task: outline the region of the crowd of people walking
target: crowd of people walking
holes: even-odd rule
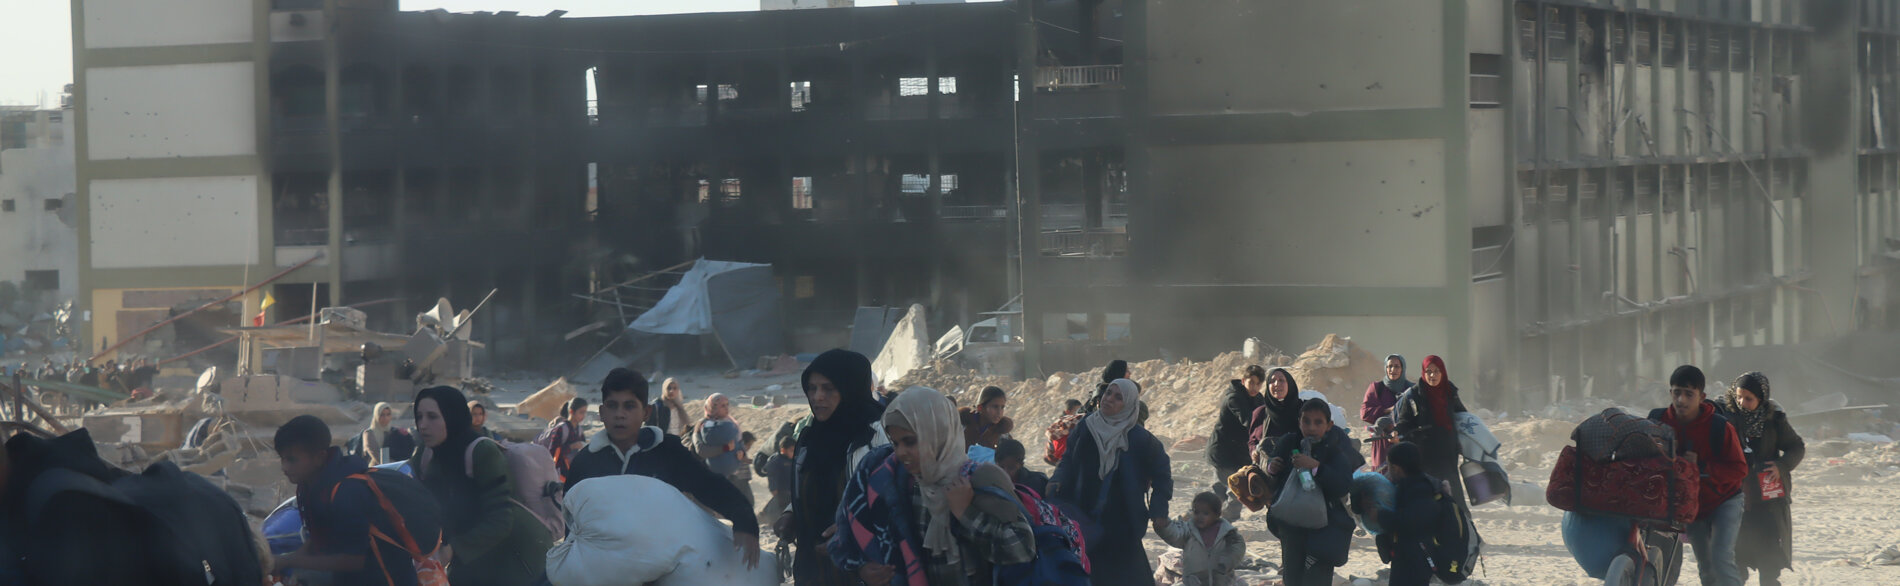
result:
[[[1336,425],[1333,404],[1300,388],[1289,369],[1244,366],[1222,387],[1204,455],[1216,474],[1207,491],[1193,494],[1190,514],[1173,519],[1168,512],[1178,484],[1168,450],[1146,427],[1142,386],[1118,360],[1086,400],[1073,399],[1045,433],[1047,473],[1030,466],[1003,388],[985,388],[974,404],[959,408],[952,397],[922,386],[879,393],[866,356],[835,349],[817,356],[800,377],[810,412],[752,451],[756,439],[733,419],[729,399],[713,394],[697,418],[689,417],[678,380],[665,379],[656,398],[643,374],[620,368],[606,376],[595,399],[572,399],[540,440],[566,488],[603,476],[640,475],[664,481],[731,523],[734,543],[747,567],[758,564],[763,530],[778,534],[793,583],[987,586],[1040,557],[1038,528],[1049,521],[1031,505],[1040,499],[1079,528],[1089,583],[1102,584],[1170,583],[1203,586],[1234,585],[1248,545],[1233,523],[1247,510],[1266,511],[1268,532],[1279,541],[1282,585],[1327,586],[1351,555],[1355,530],[1372,529],[1393,585],[1424,585],[1445,571],[1438,549],[1448,512],[1465,506],[1460,424],[1467,408],[1441,357],[1427,356],[1413,381],[1402,356],[1387,356],[1384,379],[1369,382],[1359,413],[1363,431]],[[410,460],[419,484],[440,510],[439,547],[416,552],[441,563],[454,584],[531,585],[545,579],[544,556],[559,533],[515,500],[509,450],[484,426],[485,408],[451,387],[420,391],[410,411],[413,432],[397,426],[392,405],[376,404],[371,425],[338,450],[303,417],[279,430],[278,449],[316,539],[304,551],[278,557],[278,569],[322,569],[380,584],[415,584],[416,563],[398,540],[375,538],[398,531],[373,495],[351,482],[377,463]],[[1743,374],[1712,400],[1701,370],[1685,365],[1671,376],[1669,402],[1648,417],[1675,430],[1679,455],[1700,467],[1700,510],[1686,532],[1704,586],[1739,586],[1751,570],[1772,585],[1792,562],[1791,477],[1805,450],[1760,372]],[[1157,572],[1143,544],[1149,532],[1176,549]],[[1364,498],[1360,487],[1369,473],[1392,488],[1386,500]],[[754,503],[749,482],[755,470],[767,478],[768,495]],[[1312,518],[1299,518],[1291,500],[1316,494]],[[597,408],[601,432],[581,433],[590,408]]]

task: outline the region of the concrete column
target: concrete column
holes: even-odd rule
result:
[[[1845,2],[1807,2],[1807,21],[1814,26],[1802,71],[1803,140],[1814,154],[1808,174],[1809,187],[1800,231],[1807,235],[1807,256],[1813,276],[1809,286],[1818,292],[1803,295],[1803,337],[1829,336],[1851,330],[1859,255],[1858,228],[1858,154],[1863,111],[1861,82],[1856,66],[1859,42],[1858,4]]]
[[[340,72],[338,40],[334,34],[326,34],[324,42],[325,86],[325,119],[329,161],[327,237],[327,266],[328,270],[329,300],[318,300],[318,306],[335,305],[343,294],[342,264],[342,233],[343,223],[342,172],[340,130]],[[325,0],[326,22],[333,22],[337,15],[337,0]]]
[[[1013,203],[1018,212],[1019,271],[1023,308],[1021,328],[1024,345],[1023,363],[1026,376],[1038,376],[1042,373],[1041,352],[1043,340],[1041,318],[1043,309],[1036,277],[1040,258],[1039,239],[1040,229],[1040,153],[1033,126],[1023,123],[1034,120],[1035,86],[1037,55],[1037,24],[1035,14],[1036,0],[1019,0],[1019,19],[1017,25],[1017,59],[1019,102],[1016,110],[1018,133],[1016,199]]]

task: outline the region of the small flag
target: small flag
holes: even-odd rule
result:
[[[255,315],[252,321],[254,327],[261,327],[265,324],[266,312],[269,308],[275,304],[274,298],[268,290],[260,303],[260,309],[259,313]]]

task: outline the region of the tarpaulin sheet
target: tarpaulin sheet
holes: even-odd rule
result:
[[[628,327],[629,331],[666,335],[700,335],[715,334],[738,367],[749,368],[759,357],[782,353],[784,337],[779,304],[780,293],[770,265],[706,260],[700,259],[654,307],[634,320]]]

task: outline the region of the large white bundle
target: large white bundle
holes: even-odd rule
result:
[[[547,552],[547,571],[550,582],[557,586],[632,586],[655,582],[661,585],[764,586],[778,583],[777,559],[762,551],[758,568],[746,571],[732,545],[730,528],[712,517],[673,487],[652,477],[621,475],[583,480],[567,493],[564,504],[569,521],[567,538]]]

